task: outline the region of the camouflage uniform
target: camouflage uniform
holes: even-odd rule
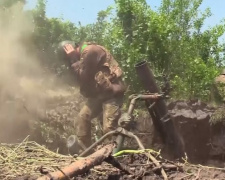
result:
[[[125,90],[125,86],[122,80],[122,71],[117,63],[113,57],[104,47],[94,44],[83,44],[81,47],[81,55],[79,63],[77,69],[77,64],[73,64],[72,67],[74,67],[77,74],[78,74],[80,85],[80,93],[89,99],[81,110],[78,117],[75,122],[76,130],[76,135],[86,148],[91,144],[91,120],[96,117],[103,111],[103,129],[104,133],[114,129],[117,125],[118,120],[120,115],[120,109],[122,105]],[[109,88],[110,84],[117,85],[123,90],[117,93],[113,93]]]

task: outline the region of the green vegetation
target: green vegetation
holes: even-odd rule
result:
[[[134,70],[134,65],[139,61],[145,59],[149,62],[154,72],[158,76],[164,74],[169,76],[173,89],[173,98],[186,99],[198,98],[206,101],[210,101],[210,91],[213,80],[220,70],[224,60],[224,45],[218,41],[219,37],[223,35],[225,31],[225,23],[223,22],[213,27],[208,28],[203,31],[202,28],[206,19],[211,16],[210,9],[206,9],[204,12],[200,12],[199,8],[203,0],[163,0],[160,7],[156,12],[147,5],[145,0],[115,0],[117,6],[113,9],[112,7],[98,13],[98,17],[96,23],[85,25],[71,23],[58,18],[47,18],[45,14],[45,0],[39,0],[36,7],[33,11],[26,12],[33,20],[35,27],[31,39],[37,51],[42,51],[42,59],[47,66],[57,67],[55,59],[53,56],[53,48],[60,40],[71,39],[77,41],[87,40],[94,41],[108,48],[122,66],[125,72],[125,78],[132,92],[141,90],[138,84]],[[17,1],[12,1],[5,0],[1,2],[6,7],[0,10],[3,11]],[[111,14],[114,9],[117,14]]]

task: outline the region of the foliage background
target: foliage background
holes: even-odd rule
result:
[[[202,28],[206,19],[211,16],[210,8],[202,12],[198,9],[203,0],[162,0],[160,8],[156,11],[152,10],[147,4],[145,0],[115,0],[117,6],[114,8],[110,7],[105,10],[99,12],[96,23],[86,25],[76,24],[57,18],[47,18],[45,12],[46,0],[38,0],[36,8],[29,11],[21,10],[29,16],[34,26],[32,35],[26,38],[25,43],[29,44],[30,51],[38,56],[41,63],[51,71],[58,75],[66,74],[66,69],[54,54],[54,48],[61,40],[73,40],[78,42],[83,40],[94,41],[108,48],[112,53],[121,65],[125,73],[124,77],[129,87],[129,93],[137,92],[141,90],[134,72],[134,65],[143,59],[147,60],[158,79],[162,81],[161,75],[166,74],[169,78],[173,88],[172,97],[175,99],[193,99],[195,98],[210,102],[211,98],[210,93],[214,78],[219,74],[224,62],[224,44],[218,41],[219,37],[223,35],[225,31],[225,26],[224,22],[203,31]],[[7,8],[17,3],[25,4],[25,0],[1,0],[1,11],[7,14]]]

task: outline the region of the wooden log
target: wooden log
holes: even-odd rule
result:
[[[83,159],[77,160],[79,161],[74,162],[68,166],[58,170],[58,171],[53,172],[43,176],[37,179],[38,180],[67,180],[78,175],[84,174],[85,173],[92,168],[97,165],[100,165],[104,160],[110,156],[113,150],[114,146],[113,144],[108,144],[110,145],[107,145],[102,148],[89,156]]]

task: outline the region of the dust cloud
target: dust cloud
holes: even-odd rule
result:
[[[0,142],[7,142],[14,143],[23,140],[30,132],[32,121],[36,118],[34,114],[38,114],[37,109],[41,108],[43,109],[45,105],[45,100],[47,89],[51,83],[54,84],[54,80],[53,75],[48,74],[44,74],[44,68],[42,68],[38,60],[30,51],[30,47],[27,43],[33,32],[34,27],[31,20],[23,13],[22,4],[17,4],[6,10],[0,10],[0,44],[1,42],[0,51],[0,104]]]

